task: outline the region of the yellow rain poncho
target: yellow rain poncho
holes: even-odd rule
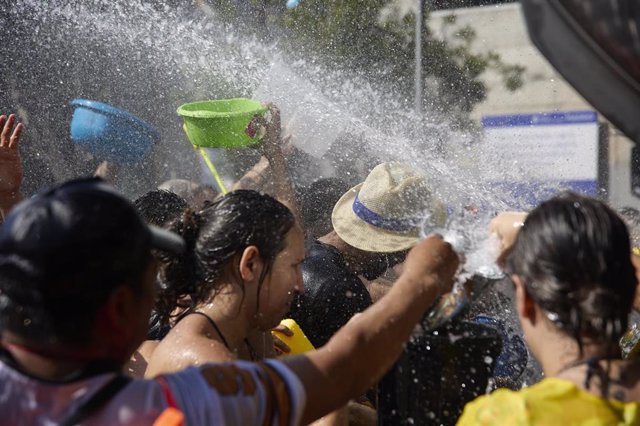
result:
[[[504,389],[499,389],[491,394],[478,398],[465,406],[463,413],[458,422],[457,426],[486,425],[536,426],[542,425],[581,426],[640,425],[640,403],[634,402],[623,403],[619,401],[602,399],[579,388],[571,382],[555,378],[547,378],[532,386],[516,392]]]

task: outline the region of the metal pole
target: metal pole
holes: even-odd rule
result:
[[[416,0],[417,4],[416,3],[415,44],[415,79],[414,83],[415,89],[415,111],[416,115],[420,115],[422,112],[422,66],[421,67],[422,59],[422,31],[423,9],[423,0]]]

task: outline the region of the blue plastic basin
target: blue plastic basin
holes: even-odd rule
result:
[[[71,137],[73,142],[99,159],[117,163],[134,163],[142,161],[150,154],[154,144],[160,140],[160,134],[155,128],[144,121],[129,113],[104,103],[83,99],[75,99],[69,104],[75,108],[71,122],[70,129]]]

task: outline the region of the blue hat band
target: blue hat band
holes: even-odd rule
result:
[[[415,218],[403,219],[394,219],[386,218],[370,210],[364,204],[363,205],[356,194],[352,207],[354,213],[359,218],[370,225],[390,231],[403,232],[414,230],[420,222],[420,220]]]

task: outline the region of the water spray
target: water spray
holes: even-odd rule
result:
[[[470,234],[474,233],[483,228],[476,225],[475,229],[469,226],[471,222],[463,216],[462,221],[451,220],[445,229],[433,228],[429,226],[429,217],[426,217],[423,223],[421,237],[425,239],[428,234],[439,233],[447,243],[448,242],[463,261],[456,275],[456,280],[451,291],[441,297],[427,315],[422,324],[425,331],[433,331],[460,315],[471,302],[503,278],[504,274],[495,263],[500,245],[497,239],[494,235],[479,239],[476,244]]]

